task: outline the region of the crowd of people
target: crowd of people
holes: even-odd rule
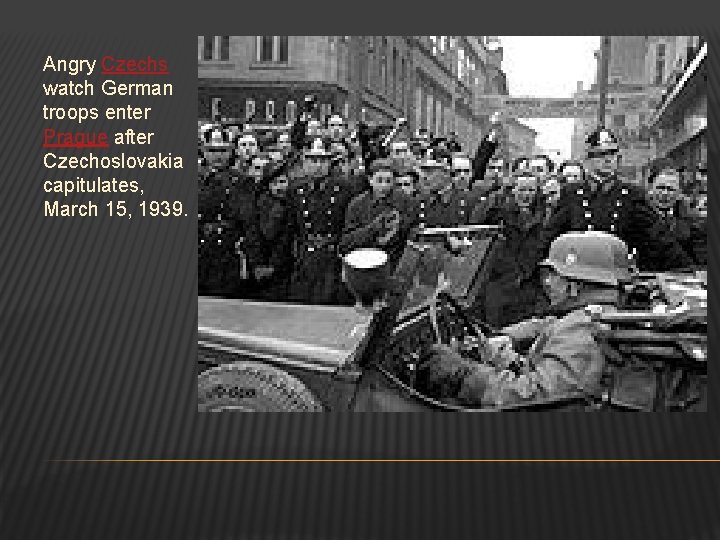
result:
[[[310,98],[291,129],[262,137],[245,127],[210,123],[199,128],[199,293],[262,300],[351,305],[355,302],[342,279],[342,257],[359,248],[380,248],[388,254],[391,266],[397,262],[414,230],[424,227],[455,227],[473,224],[502,225],[502,245],[474,309],[478,317],[497,328],[546,312],[549,302],[542,264],[554,239],[573,231],[605,231],[626,242],[631,262],[641,270],[683,269],[706,265],[706,188],[689,195],[681,191],[681,173],[670,168],[657,171],[644,187],[624,182],[618,175],[621,154],[611,131],[599,128],[588,140],[586,161],[567,162],[558,167],[547,156],[525,156],[510,163],[495,156],[503,120],[495,114],[490,130],[475,148],[463,149],[454,135],[441,139],[422,129],[410,135],[402,118],[390,126],[371,127],[361,124],[351,131],[344,119],[334,114],[323,124],[313,118],[313,104]]]

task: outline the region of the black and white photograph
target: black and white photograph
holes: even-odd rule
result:
[[[707,41],[700,36],[198,36],[198,259],[198,412],[703,412],[707,410],[707,113]]]

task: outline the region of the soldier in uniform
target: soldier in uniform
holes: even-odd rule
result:
[[[496,115],[492,118],[493,126],[490,132],[481,142],[472,160],[461,154],[456,154],[451,157],[451,182],[440,171],[443,167],[433,160],[421,161],[421,168],[426,172],[422,188],[424,192],[419,202],[420,210],[419,215],[421,226],[434,227],[440,226],[451,227],[470,224],[472,212],[478,204],[489,204],[490,197],[482,187],[473,187],[477,185],[482,186],[486,168],[498,145],[500,117]]]
[[[247,276],[247,260],[244,252],[236,250],[238,232],[229,200],[237,180],[237,176],[231,168],[234,145],[230,132],[218,124],[203,132],[204,144],[204,158],[206,166],[200,173],[198,190],[199,262],[198,286],[200,294],[231,295],[235,293],[240,279]]]
[[[418,170],[411,166],[409,162],[405,161],[403,165],[398,169],[396,178],[395,179],[395,185],[396,189],[403,193],[408,197],[414,201],[417,201],[417,197],[419,192],[420,174]]]
[[[340,279],[341,263],[338,254],[338,247],[342,233],[347,205],[357,192],[346,179],[329,175],[331,153],[325,149],[322,139],[316,139],[303,156],[303,175],[295,180],[289,188],[289,223],[293,238],[293,247],[295,263],[291,279],[290,292],[291,299],[302,303],[327,304],[337,303],[342,286]]]
[[[665,223],[670,233],[688,257],[690,257],[695,265],[702,266],[707,266],[707,237],[706,220],[698,212],[691,209],[689,203],[680,195],[680,174],[677,170],[669,169],[663,169],[655,177],[650,179],[650,193],[658,214],[658,219]]]
[[[340,142],[344,141],[347,134],[347,130],[345,122],[341,116],[337,115],[333,115],[329,117],[327,122],[328,138],[333,142]]]
[[[545,246],[561,234],[570,231],[589,231],[596,230],[609,232],[618,236],[630,246],[631,252],[639,256],[637,263],[641,270],[668,270],[690,266],[692,262],[668,231],[648,202],[646,195],[639,187],[624,182],[618,177],[619,149],[615,136],[607,129],[602,128],[593,132],[587,139],[586,181],[582,184],[570,184],[563,190],[557,211],[546,227]]]
[[[389,255],[389,263],[391,270],[402,254],[411,230],[417,224],[417,214],[412,200],[394,187],[396,173],[392,159],[378,159],[371,163],[369,181],[371,189],[356,196],[348,206],[340,251],[343,255],[360,248],[378,248],[383,250]]]
[[[558,169],[558,179],[563,185],[572,184],[582,184],[585,180],[585,173],[582,163],[575,161],[564,161]]]
[[[603,377],[606,361],[602,347],[594,338],[599,326],[591,318],[586,308],[591,305],[604,312],[615,311],[620,301],[620,287],[630,279],[627,245],[618,238],[610,234],[595,231],[564,234],[553,241],[547,259],[540,264],[548,270],[544,281],[554,309],[554,315],[540,319],[531,319],[503,329],[500,336],[488,340],[484,349],[486,363],[482,364],[463,358],[461,349],[438,344],[431,348],[419,365],[418,378],[436,397],[453,399],[470,406],[494,406],[561,397],[573,392],[582,392],[589,396],[599,396],[604,392]],[[633,395],[627,400],[651,407],[654,395],[655,377],[651,370],[632,374],[632,384],[623,384]],[[624,398],[619,391],[614,393],[616,397]]]

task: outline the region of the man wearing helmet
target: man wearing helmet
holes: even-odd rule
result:
[[[482,350],[482,364],[463,358],[463,345],[454,348],[444,345],[434,345],[419,366],[418,377],[426,387],[444,390],[441,398],[452,398],[467,406],[493,406],[556,398],[579,391],[591,396],[602,394],[602,378],[606,363],[603,351],[594,336],[599,327],[590,317],[588,305],[595,311],[614,311],[618,303],[620,288],[630,277],[627,245],[622,240],[607,233],[593,231],[564,234],[553,241],[547,259],[540,264],[547,272],[544,281],[556,315],[540,319],[531,319],[503,329],[500,336],[491,338]],[[634,379],[633,396],[617,396],[649,407],[654,395],[654,374],[642,372]]]
[[[623,182],[618,175],[620,157],[618,144],[613,134],[604,127],[593,132],[587,139],[586,179],[584,183],[567,185],[563,191],[558,210],[547,225],[545,245],[564,232],[601,230],[614,234],[627,242],[632,252],[637,252],[639,268],[646,270],[668,270],[688,267],[693,263],[669,234],[666,227],[657,218],[647,199],[646,195],[639,187]]]
[[[346,129],[345,122],[341,116],[337,115],[332,115],[327,122],[328,136],[332,142],[343,142],[347,134]]]
[[[198,214],[199,236],[198,284],[201,294],[234,294],[241,279],[247,275],[247,254],[242,250],[236,250],[238,235],[237,224],[231,207],[230,200],[238,177],[231,169],[231,163],[234,147],[231,133],[219,125],[214,125],[202,132],[202,143],[205,166],[200,172],[198,190]]]
[[[330,174],[331,153],[326,149],[322,139],[318,138],[313,141],[310,149],[306,150],[303,158],[305,175],[293,182],[288,191],[289,228],[292,232],[295,263],[290,286],[290,298],[295,301],[318,304],[336,304],[344,295],[340,275],[341,267],[338,252],[347,206],[358,190],[345,178]]]
[[[565,185],[572,184],[582,184],[585,180],[585,172],[582,163],[573,161],[564,161],[558,170],[558,178],[561,183]]]

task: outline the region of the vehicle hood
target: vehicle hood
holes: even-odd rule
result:
[[[198,335],[199,345],[264,360],[276,364],[290,364],[296,367],[331,372],[348,359],[365,342],[371,316],[357,312],[354,307],[309,305],[263,302],[205,297],[198,297]]]

